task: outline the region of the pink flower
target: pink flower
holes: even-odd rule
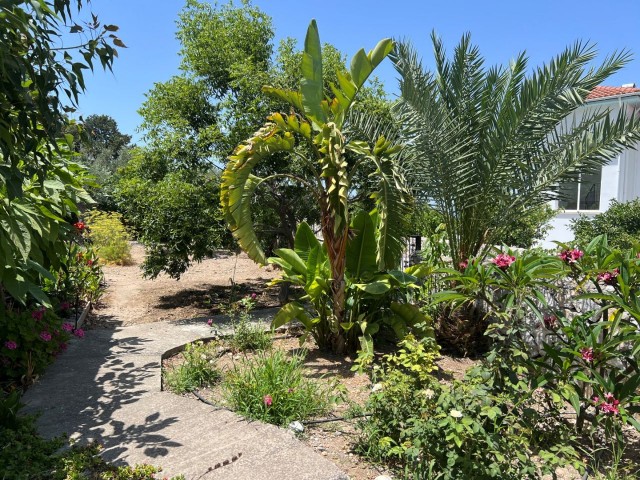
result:
[[[59,345],[60,351],[66,351],[68,346],[68,344],[66,343],[62,343]]]
[[[491,260],[492,264],[493,262],[499,269],[506,270],[516,259],[515,257],[505,253],[501,253]]]
[[[62,324],[62,329],[67,332],[72,332],[74,328],[72,324],[70,323],[66,322]]]
[[[557,317],[554,315],[545,315],[543,318],[544,326],[549,330],[554,330],[557,326]]]
[[[252,293],[251,295],[251,299],[254,300],[258,297],[257,296],[256,293]]]
[[[43,341],[48,342],[52,339],[52,335],[47,331],[41,331],[39,335],[40,337]]]
[[[4,342],[4,346],[9,350],[13,350],[17,349],[18,346],[16,342],[14,341],[9,340]]]
[[[273,401],[272,397],[270,395],[266,395],[263,397],[263,401],[265,405],[265,406],[269,407],[272,405]]]
[[[86,226],[84,222],[80,221],[77,222],[73,224],[75,228],[79,231],[83,231],[84,230]]]
[[[213,319],[208,319],[206,323],[207,323],[208,326],[212,326],[213,322]]]
[[[31,314],[32,318],[38,321],[42,319],[46,310],[44,307],[42,307],[38,309],[33,311]]]
[[[587,362],[593,362],[594,358],[594,353],[593,348],[589,347],[585,347],[580,350],[581,358]]]
[[[559,253],[559,258],[568,264],[572,264],[576,263],[579,259],[583,257],[584,252],[578,249],[573,249],[571,250],[565,250]]]
[[[65,311],[70,309],[71,305],[70,303],[65,301],[66,302],[62,302],[59,307],[61,311]]]
[[[461,270],[467,269],[469,262],[468,260],[464,260],[460,262],[459,263],[458,265]]]
[[[604,272],[597,275],[597,280],[602,282],[606,284],[607,285],[612,285],[616,282],[616,278],[620,273],[619,269],[617,268],[610,272]]]
[[[619,414],[619,409],[618,407],[620,403],[614,396],[612,393],[606,393],[604,401],[600,402],[599,397],[595,396],[593,398],[594,403],[601,409],[603,413],[613,415]]]
[[[75,328],[77,329],[73,329],[72,334],[79,338],[83,338],[85,334],[84,330],[81,328]]]

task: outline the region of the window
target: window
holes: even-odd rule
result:
[[[580,211],[585,210],[600,210],[600,196],[602,173],[602,168],[593,173],[585,173],[576,175],[574,180],[561,184],[559,190],[562,197],[559,201],[558,206],[563,209]]]

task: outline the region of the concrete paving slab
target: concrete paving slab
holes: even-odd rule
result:
[[[291,432],[258,422],[247,422],[232,412],[217,410],[192,398],[182,397],[161,391],[161,355],[167,350],[213,334],[204,319],[162,322],[121,327],[115,330],[92,330],[87,332],[84,339],[71,341],[68,349],[23,397],[27,413],[41,412],[37,427],[43,436],[52,437],[65,433],[82,442],[96,440],[104,445],[103,457],[117,464],[149,463],[163,468],[163,475],[184,474],[187,479],[225,480],[230,479],[336,480],[349,479],[336,466],[296,439]],[[217,329],[222,333],[228,331],[228,317],[213,317]],[[266,322],[273,312],[262,312],[259,319]]]

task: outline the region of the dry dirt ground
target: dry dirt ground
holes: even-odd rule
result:
[[[152,280],[142,278],[140,266],[144,258],[144,248],[138,244],[133,244],[132,250],[133,264],[126,266],[104,266],[105,281],[107,286],[106,292],[99,304],[94,307],[90,321],[91,326],[111,327],[168,320],[175,320],[205,317],[216,314],[229,303],[230,298],[236,300],[246,295],[257,294],[257,308],[277,305],[277,288],[267,288],[266,284],[278,274],[271,266],[261,268],[244,254],[236,255],[226,252],[220,252],[214,257],[195,264],[177,281],[163,274]]]

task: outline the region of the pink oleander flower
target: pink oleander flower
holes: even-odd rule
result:
[[[206,323],[207,323],[208,326],[212,326],[213,324],[213,319],[208,319]]]
[[[263,397],[263,401],[265,405],[265,406],[269,407],[272,405],[273,401],[272,397],[270,395],[266,395]]]
[[[43,317],[46,310],[44,307],[42,307],[38,309],[33,311],[32,312],[31,314],[32,318],[38,321],[42,320]]]
[[[41,331],[39,335],[42,340],[46,342],[49,342],[52,338],[52,334],[47,331]]]
[[[594,358],[594,352],[593,348],[589,347],[585,347],[580,350],[581,358],[587,362],[593,362]]]
[[[549,330],[554,330],[557,326],[557,317],[554,315],[545,315],[543,318],[544,326]]]
[[[616,282],[616,278],[620,273],[619,269],[617,268],[610,272],[603,272],[597,275],[597,280],[607,285],[612,285]]]
[[[469,264],[469,262],[468,260],[464,260],[460,262],[459,263],[458,265],[461,270],[463,270],[467,268]]]
[[[83,338],[85,334],[84,330],[81,328],[75,328],[77,329],[73,329],[72,334],[79,338]]]
[[[72,332],[74,328],[72,324],[67,322],[66,322],[62,324],[62,330],[66,331],[67,332]]]
[[[60,351],[66,351],[68,347],[68,344],[66,343],[62,343],[59,345]]]
[[[572,264],[576,263],[579,259],[583,257],[584,252],[578,249],[572,249],[570,250],[564,250],[558,254],[559,258],[568,264]]]
[[[16,342],[14,341],[9,340],[4,342],[4,346],[9,350],[13,350],[17,349],[18,346]]]
[[[490,261],[493,263],[499,268],[505,271],[516,259],[515,257],[505,253],[500,253],[493,259]]]
[[[251,299],[254,300],[257,298],[257,294],[256,293],[252,293],[251,295]]]
[[[71,304],[68,302],[67,301],[60,303],[59,307],[61,311],[65,311],[70,309],[71,308]]]

